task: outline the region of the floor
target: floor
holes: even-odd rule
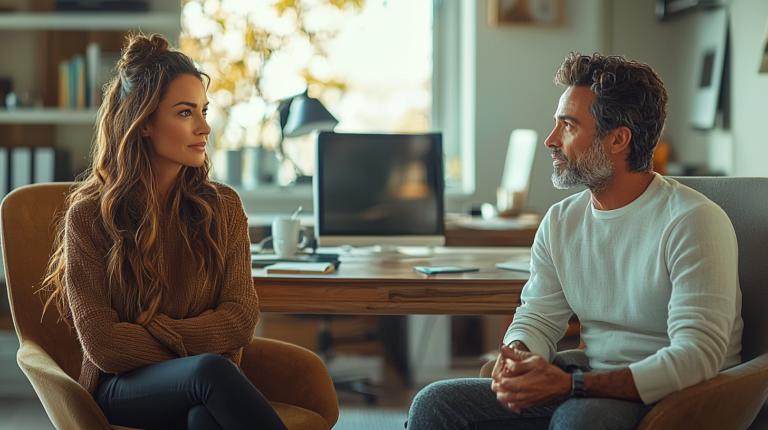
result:
[[[407,407],[416,391],[393,386],[384,388],[380,404],[375,406],[366,406],[362,400],[351,394],[340,394],[340,418],[334,430],[358,430],[362,429],[375,430],[389,430],[402,429],[407,415]],[[0,398],[0,430],[54,430],[40,402],[34,398],[23,399],[15,398]],[[768,430],[768,406],[762,410],[749,430]]]
[[[407,408],[416,393],[415,389],[408,389],[395,383],[385,385],[382,390],[381,400],[377,406],[366,406],[360,396],[346,393],[340,393],[340,418],[333,430],[394,430],[403,428],[403,423],[407,416]],[[42,406],[37,399],[0,398],[0,430],[54,430]],[[768,407],[764,407],[760,414],[749,430],[768,430]]]
[[[344,392],[339,392],[340,412],[340,418],[333,430],[387,430],[402,429],[407,416],[409,405],[419,389],[406,387],[397,375],[395,369],[387,367],[385,371],[385,382],[381,388],[379,401],[376,405],[372,406],[366,404],[363,396],[356,393]],[[0,397],[0,430],[55,430],[50,422],[41,403],[35,397],[21,398]],[[468,375],[468,370],[458,371],[457,376]]]
[[[367,405],[362,394],[339,391],[340,416],[334,430],[354,430],[367,429],[371,430],[402,429],[407,416],[409,406],[421,387],[407,387],[393,366],[387,364],[384,368],[384,381],[380,388],[380,396],[376,405]],[[0,430],[54,430],[42,406],[23,375],[15,363],[15,354],[2,353],[2,351],[16,351],[10,343],[16,341],[15,333],[9,332],[14,336],[0,336],[0,378],[3,382],[0,386]],[[450,377],[473,377],[478,374],[481,361],[463,360],[463,367],[452,369]],[[749,430],[768,430],[768,407],[764,407]],[[577,346],[563,344],[562,347],[567,348]],[[15,393],[12,397],[9,393]]]

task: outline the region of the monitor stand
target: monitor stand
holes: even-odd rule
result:
[[[355,247],[346,247],[349,256],[367,257],[380,260],[395,260],[417,258],[426,258],[434,256],[434,246],[417,247],[420,248],[425,248],[427,252],[421,252],[417,253],[411,252],[403,252],[398,245],[375,245],[375,246],[363,248]]]
[[[371,253],[373,256],[382,259],[395,259],[404,258],[408,255],[399,251],[398,246],[394,245],[375,245]]]

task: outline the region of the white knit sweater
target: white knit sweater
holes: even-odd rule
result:
[[[729,219],[720,208],[698,192],[657,174],[646,191],[629,205],[608,212],[594,209],[588,190],[568,198],[550,208],[538,231],[532,251],[531,276],[521,295],[522,302],[505,337],[505,343],[520,339],[534,352],[552,360],[556,352],[556,343],[564,334],[571,312],[581,320],[581,333],[592,368],[596,371],[630,368],[643,403],[651,404],[674,392],[714,377],[721,370],[740,363],[742,323],[736,237]]]

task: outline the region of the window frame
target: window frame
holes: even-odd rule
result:
[[[443,141],[458,147],[461,155],[462,179],[459,189],[445,189],[446,207],[460,205],[475,193],[476,180],[475,133],[475,110],[476,28],[476,7],[473,0],[433,0],[433,58],[432,103],[430,131],[442,131]],[[312,210],[312,185],[301,184],[288,186],[270,185],[247,190],[241,186],[231,186],[240,194],[246,213],[283,213],[292,212],[301,205],[306,213]]]

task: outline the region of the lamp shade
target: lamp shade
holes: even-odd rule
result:
[[[315,130],[324,131],[332,131],[334,127],[338,124],[338,120],[325,108],[319,100],[309,97],[304,93],[293,98],[290,104],[287,119],[283,128],[283,133],[284,137],[296,137],[305,135]]]

